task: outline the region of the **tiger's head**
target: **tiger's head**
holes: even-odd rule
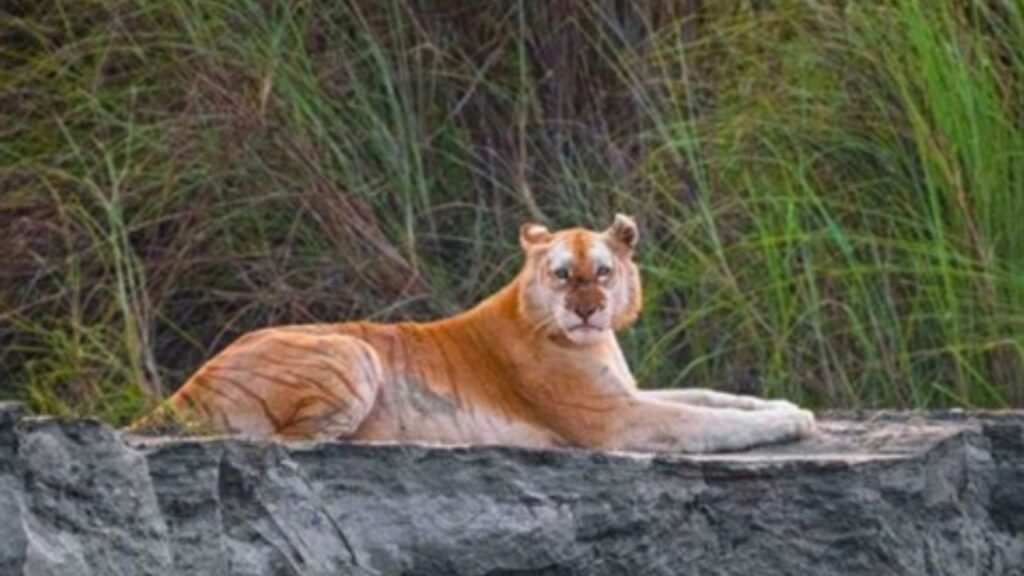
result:
[[[552,232],[543,226],[531,223],[523,224],[520,230],[520,243],[526,255],[525,265],[521,274],[520,309],[536,329],[557,340],[566,340],[574,344],[587,344],[599,341],[609,333],[626,327],[636,319],[641,307],[641,287],[638,269],[632,259],[638,238],[638,228],[631,217],[617,213],[611,226],[601,232],[580,228],[574,228]]]

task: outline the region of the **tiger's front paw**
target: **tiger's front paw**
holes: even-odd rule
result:
[[[778,426],[779,433],[787,440],[796,440],[810,437],[817,433],[817,426],[815,416],[811,411],[802,409],[791,403],[784,401],[773,401],[781,403],[775,408],[761,413],[772,418]]]
[[[793,414],[794,423],[796,430],[796,437],[802,439],[810,437],[817,433],[817,426],[814,414],[808,410],[798,408]]]

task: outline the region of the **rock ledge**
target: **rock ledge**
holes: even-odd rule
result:
[[[94,421],[29,417],[17,404],[0,404],[0,575],[115,575],[558,574],[709,574],[730,575],[805,574],[1024,575],[1024,413],[882,413],[829,415],[822,423],[823,434],[812,440],[742,453],[699,456],[615,454],[571,450],[543,451],[498,447],[443,448],[418,445],[372,445],[335,442],[284,445],[227,438],[131,438]]]

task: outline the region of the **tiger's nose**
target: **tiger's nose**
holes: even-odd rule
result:
[[[598,303],[579,303],[574,308],[575,313],[584,321],[587,321],[589,317],[602,308]]]

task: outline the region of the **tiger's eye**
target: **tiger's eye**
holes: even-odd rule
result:
[[[596,269],[596,274],[598,278],[605,278],[609,276],[611,272],[611,268],[605,265],[601,265]]]
[[[570,274],[568,268],[557,268],[553,273],[556,279],[563,281],[568,280]]]

